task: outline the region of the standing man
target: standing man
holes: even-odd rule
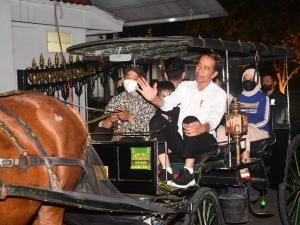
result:
[[[201,56],[196,67],[195,73],[196,81],[183,81],[171,95],[166,97],[163,99],[158,96],[156,86],[153,88],[147,83],[145,79],[141,78],[137,81],[140,87],[138,90],[144,97],[147,100],[164,111],[168,111],[180,104],[180,110],[178,122],[178,132],[180,135],[178,139],[173,141],[178,143],[178,146],[182,146],[182,155],[185,160],[184,168],[180,172],[179,176],[175,179],[170,184],[176,187],[182,188],[186,188],[195,184],[193,173],[193,168],[196,158],[203,153],[213,151],[217,147],[213,145],[216,141],[214,136],[215,130],[224,114],[226,103],[226,92],[213,83],[212,80],[218,73],[216,69],[219,58],[213,53],[207,54]]]
[[[261,78],[262,91],[266,93],[270,100],[271,115],[270,118],[270,126],[275,134],[276,138],[275,144],[270,147],[272,151],[270,170],[270,183],[273,188],[277,189],[279,184],[282,182],[284,175],[285,162],[286,154],[286,146],[288,146],[289,132],[288,117],[287,104],[287,100],[286,96],[281,93],[278,88],[277,83],[276,77],[270,74],[264,74]]]
[[[264,74],[261,79],[262,91],[268,96],[269,96],[271,108],[271,118],[270,122],[273,124],[270,124],[273,129],[287,129],[288,122],[287,107],[287,100],[286,96],[281,93],[277,87],[277,82],[274,76],[273,76],[269,74]]]

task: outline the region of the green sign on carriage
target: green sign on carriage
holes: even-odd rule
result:
[[[151,170],[151,147],[131,147],[131,164],[130,169],[141,170]]]

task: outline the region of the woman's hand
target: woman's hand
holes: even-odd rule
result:
[[[108,120],[112,123],[117,122],[119,120],[118,115],[117,113],[110,113],[109,118],[108,116]]]
[[[133,114],[130,113],[127,109],[124,108],[119,110],[120,112],[117,113],[118,119],[122,120],[123,121],[127,121],[132,122],[134,117]]]

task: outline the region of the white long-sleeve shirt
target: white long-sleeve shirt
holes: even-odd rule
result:
[[[210,125],[210,133],[215,135],[215,131],[214,131],[219,124],[224,114],[226,106],[226,95],[225,91],[216,85],[212,82],[203,90],[199,91],[197,81],[183,81],[171,95],[164,98],[164,105],[160,108],[164,111],[168,111],[179,104],[180,110],[178,122],[178,132],[182,135],[182,123],[184,118],[188,116],[195,116],[202,124],[207,123]]]

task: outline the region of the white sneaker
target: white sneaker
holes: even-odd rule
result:
[[[248,168],[243,168],[245,169],[241,169],[240,172],[241,178],[246,179],[250,179],[251,178],[250,173]]]
[[[193,174],[192,174],[185,168],[183,168],[180,172],[180,174],[174,180],[169,182],[168,184],[175,187],[180,188],[186,188],[192,186],[196,184]]]

